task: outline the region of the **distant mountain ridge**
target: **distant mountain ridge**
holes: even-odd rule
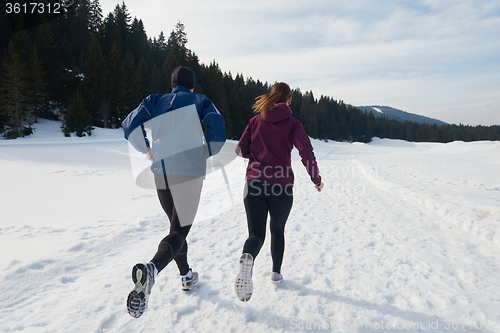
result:
[[[387,106],[381,106],[374,105],[370,106],[355,106],[355,107],[368,113],[372,112],[375,117],[380,117],[384,116],[389,119],[393,119],[399,121],[408,121],[425,124],[448,125],[445,122],[432,118],[410,113],[397,109]]]

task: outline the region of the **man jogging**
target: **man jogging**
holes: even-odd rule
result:
[[[157,94],[148,96],[122,123],[125,137],[136,150],[145,154],[147,159],[152,160],[152,170],[159,200],[162,207],[170,221],[170,233],[161,240],[156,253],[149,262],[136,264],[132,270],[132,279],[135,285],[127,299],[128,312],[132,317],[139,318],[147,308],[149,298],[156,276],[174,259],[180,272],[182,290],[189,292],[198,281],[198,273],[192,271],[187,260],[188,247],[186,238],[196,215],[199,203],[203,181],[206,173],[206,159],[220,151],[226,139],[224,128],[224,119],[210,100],[206,96],[194,93],[195,81],[194,73],[188,67],[180,66],[172,71],[171,80],[173,91],[169,94]],[[144,126],[147,121],[151,121],[152,146],[147,138]]]

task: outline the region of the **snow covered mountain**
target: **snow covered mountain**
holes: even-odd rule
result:
[[[59,122],[40,120],[31,136],[14,140],[0,140],[0,204],[0,332],[44,333],[65,332],[123,333],[206,332],[325,332],[500,333],[500,142],[415,143],[375,138],[369,144],[311,140],[326,188],[319,194],[314,188],[295,149],[291,158],[295,175],[294,204],[286,226],[286,244],[283,268],[284,282],[277,287],[271,283],[270,236],[266,240],[253,269],[254,292],[251,301],[243,303],[236,298],[233,285],[247,231],[243,192],[246,163],[237,156],[225,168],[229,184],[225,183],[221,169],[207,175],[197,218],[188,236],[190,265],[200,274],[200,281],[190,293],[182,293],[178,269],[174,262],[160,273],[153,288],[148,309],[140,319],[130,317],[126,309],[126,297],[134,286],[130,277],[133,264],[151,259],[160,240],[168,233],[169,223],[159,204],[155,190],[137,187],[131,166],[128,147],[121,130],[96,128],[91,137],[64,137]]]
[[[410,121],[420,123],[443,125],[448,124],[443,121],[423,116],[407,112],[387,106],[373,106],[355,106],[359,109],[368,112],[373,112],[374,116],[379,117],[385,116],[389,119],[394,119],[400,121]]]

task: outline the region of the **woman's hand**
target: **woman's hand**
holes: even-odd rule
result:
[[[318,192],[321,192],[324,186],[324,184],[322,181],[320,184],[315,186]]]

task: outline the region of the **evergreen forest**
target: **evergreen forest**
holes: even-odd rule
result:
[[[195,92],[203,94],[210,98],[225,118],[227,137],[238,140],[253,113],[252,106],[257,96],[269,92],[272,84],[238,74],[223,71],[215,61],[208,64],[201,63],[194,51],[187,48],[188,38],[182,22],[170,23],[173,28],[168,37],[162,32],[153,38],[149,37],[141,20],[132,16],[124,1],[107,15],[103,15],[99,0],[81,0],[65,8],[65,13],[56,17],[18,15],[9,17],[10,34],[2,33],[0,47],[0,134],[9,140],[33,133],[31,125],[41,118],[63,121],[62,130],[67,137],[74,133],[79,136],[90,135],[95,127],[118,128],[122,120],[150,94],[167,93],[171,92],[170,75],[173,69],[181,65],[191,68],[196,74]],[[298,87],[294,90],[291,107],[295,118],[299,119],[310,137],[325,140],[369,142],[374,137],[397,139],[420,142],[448,142],[455,141],[500,140],[500,126],[430,125],[380,118],[327,96],[315,97],[312,91],[302,91]]]

